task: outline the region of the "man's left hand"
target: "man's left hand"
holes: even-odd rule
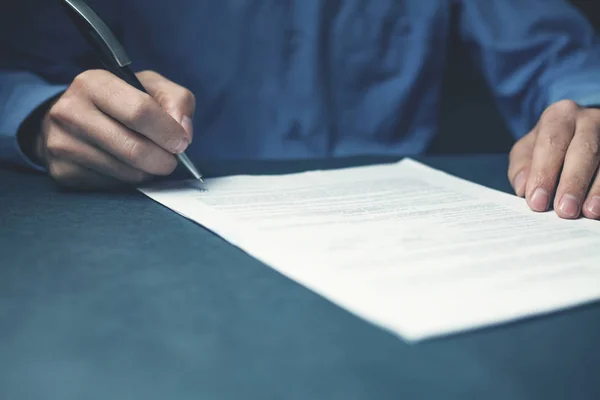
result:
[[[575,102],[566,100],[555,103],[544,112],[535,128],[515,144],[511,150],[508,176],[516,194],[525,198],[531,209],[540,212],[548,211],[552,203],[555,211],[562,218],[573,219],[582,216],[592,219],[600,219],[600,175],[598,169],[600,162],[600,109],[579,107]]]

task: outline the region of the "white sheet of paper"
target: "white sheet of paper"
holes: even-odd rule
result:
[[[574,306],[600,298],[600,222],[582,219],[574,221],[561,220],[553,212],[538,214],[529,210],[524,200],[462,180],[409,159],[399,163],[275,176],[238,176],[209,179],[201,191],[194,182],[186,181],[139,189],[146,195],[182,215],[204,226],[268,265],[349,311],[410,341],[414,341],[500,323]]]

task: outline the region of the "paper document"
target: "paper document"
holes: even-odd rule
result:
[[[530,211],[523,199],[465,181],[411,160],[404,160],[399,163],[275,176],[238,176],[208,179],[201,191],[193,181],[177,182],[139,189],[147,196],[209,229],[271,267],[358,316],[412,341],[482,327],[590,302],[600,297],[600,222],[582,219],[574,221],[561,220],[552,212],[540,214]]]

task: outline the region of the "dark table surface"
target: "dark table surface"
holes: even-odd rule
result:
[[[288,279],[196,225],[134,191],[103,194],[66,193],[57,189],[45,176],[0,169],[0,400],[142,399],[488,399],[600,399],[600,303],[551,315],[410,345],[356,317]],[[508,191],[506,156],[423,158],[422,162],[491,187]],[[209,175],[245,172],[288,172],[316,167],[362,164],[381,160],[363,159],[358,160],[262,164],[240,163],[202,166]]]

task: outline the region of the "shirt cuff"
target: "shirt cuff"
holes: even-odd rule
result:
[[[575,102],[582,107],[600,107],[600,73],[594,73],[563,80],[559,83],[554,84],[548,94],[549,106],[561,100],[570,100]]]
[[[600,88],[598,88],[598,91],[594,93],[584,96],[579,99],[574,99],[575,102],[582,107],[596,108],[600,107]]]
[[[0,118],[0,161],[28,168],[32,168],[39,171],[45,170],[42,166],[35,163],[24,154],[19,145],[17,137],[17,133],[25,120],[34,110],[48,100],[57,95],[66,89],[67,85],[52,85],[37,83],[27,84],[20,84],[12,90],[8,97],[7,101],[3,102],[5,107]]]

